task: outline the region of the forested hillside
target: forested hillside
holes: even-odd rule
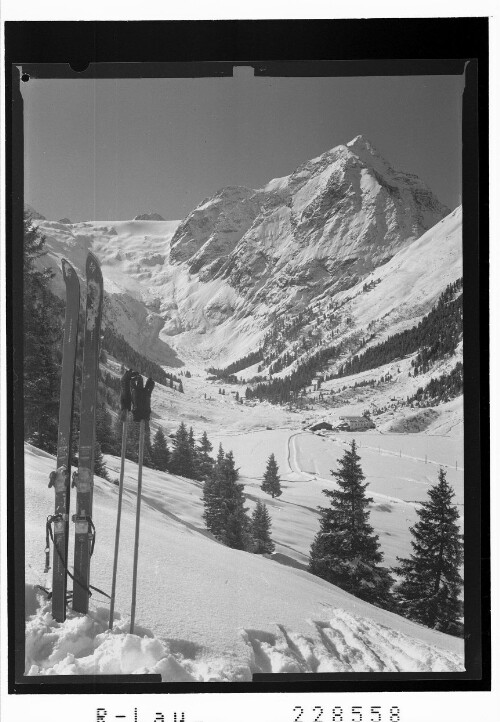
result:
[[[383,342],[366,350],[363,354],[354,356],[341,367],[335,377],[336,378],[352,375],[375,368],[418,351],[418,355],[413,363],[414,375],[426,372],[433,362],[454,352],[463,332],[463,296],[462,291],[463,279],[459,278],[455,283],[449,285],[441,295],[437,304],[422,320],[419,324],[412,328],[391,336]]]

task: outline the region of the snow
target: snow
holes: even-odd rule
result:
[[[37,596],[32,585],[49,583],[43,573],[44,523],[53,506],[53,493],[47,489],[47,478],[55,463],[55,458],[28,445],[25,454],[26,483],[27,665],[28,674],[86,674],[158,671],[164,681],[189,680],[249,680],[255,671],[347,671],[360,670],[448,671],[463,669],[463,642],[367,604],[302,569],[277,553],[275,560],[227,548],[212,539],[202,523],[201,483],[144,469],[136,633],[128,634],[137,478],[137,466],[127,461],[116,606],[121,613],[112,632],[107,630],[108,601],[94,592],[88,616],[71,613],[65,623],[55,623],[49,615],[50,605]],[[111,574],[118,487],[99,478],[95,479],[93,519],[98,533],[91,569],[91,583],[109,592]],[[301,486],[291,483],[277,502],[300,506],[300,492],[294,497],[290,490]],[[119,458],[105,457],[112,477],[118,474]],[[276,524],[274,536],[283,549],[286,542]],[[302,522],[312,530],[305,508],[301,508]],[[70,537],[70,569],[72,565],[73,541]],[[268,500],[272,515],[276,507]],[[247,487],[251,497],[256,489]]]

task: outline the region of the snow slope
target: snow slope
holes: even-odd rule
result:
[[[94,594],[89,616],[70,615],[63,625],[51,621],[49,606],[37,599],[33,584],[48,584],[43,569],[44,523],[53,506],[53,494],[47,488],[48,475],[54,467],[54,457],[27,445],[25,457],[26,479],[27,670],[29,674],[83,674],[151,671],[161,673],[163,681],[190,680],[250,680],[252,673],[260,671],[450,671],[463,669],[463,642],[367,604],[303,570],[272,560],[225,547],[211,538],[201,522],[201,487],[200,483],[145,469],[141,529],[136,635],[127,634],[127,614],[130,602],[136,490],[136,466],[127,462],[116,608],[123,613],[113,632],[106,631],[107,601]],[[96,478],[94,494],[94,520],[97,530],[96,550],[92,561],[91,582],[109,591],[118,487]],[[120,460],[107,456],[108,465],[116,475]],[[70,538],[70,561],[73,542]]]

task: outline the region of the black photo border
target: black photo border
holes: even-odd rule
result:
[[[488,18],[461,18],[337,20],[64,22],[5,22],[6,134],[6,307],[7,353],[7,465],[8,682],[9,693],[111,693],[330,692],[443,691],[490,690],[491,680],[489,502],[488,229]],[[255,675],[253,683],[160,683],[155,676],[72,677],[68,676],[24,677],[24,506],[22,326],[23,141],[23,107],[19,84],[20,69],[34,77],[196,77],[232,75],[234,65],[252,65],[256,76],[428,75],[465,73],[463,104],[463,157],[464,375],[465,480],[464,514],[465,518],[465,673],[411,673],[287,674]]]

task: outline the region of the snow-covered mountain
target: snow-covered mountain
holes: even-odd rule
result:
[[[345,145],[341,145],[302,165],[288,176],[270,181],[263,189],[256,190],[240,187],[223,188],[215,196],[204,201],[182,222],[172,238],[170,256],[171,263],[187,262],[192,272],[200,272],[203,280],[223,277],[248,300],[269,304],[277,301],[304,305],[322,288],[333,290],[352,285],[353,281],[389,259],[395,252],[420,236],[450,212],[416,176],[395,171],[361,135]]]
[[[222,366],[257,349],[277,318],[293,319],[301,311],[318,308],[317,328],[324,328],[326,303],[345,306],[369,277],[379,284],[376,295],[384,300],[385,325],[418,317],[429,310],[447,283],[461,276],[461,244],[460,211],[450,212],[415,175],[395,171],[361,135],[300,166],[291,175],[270,181],[264,188],[256,190],[242,187],[226,187],[194,209],[182,222],[152,220],[156,214],[143,214],[135,220],[65,224],[36,219],[47,240],[48,260],[57,270],[56,288],[61,292],[60,259],[65,256],[82,272],[86,253],[91,248],[101,261],[106,289],[105,319],[134,347],[162,364],[177,366],[182,360],[194,367]],[[378,311],[371,292],[368,304],[373,323]],[[424,282],[431,274],[433,284]]]

